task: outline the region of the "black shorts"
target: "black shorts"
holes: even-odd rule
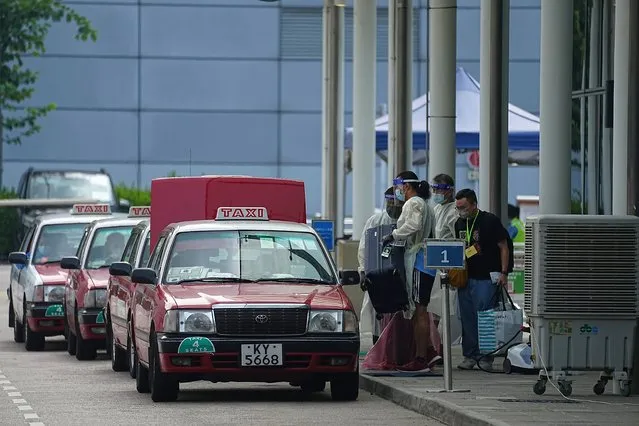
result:
[[[431,294],[434,285],[435,277],[425,273],[418,270],[414,270],[414,294],[416,294],[417,303],[423,307],[427,307],[430,302]]]

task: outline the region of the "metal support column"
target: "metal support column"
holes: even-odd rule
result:
[[[587,142],[587,195],[585,198],[587,201],[587,214],[598,214],[600,202],[599,192],[600,148],[601,132],[600,115],[603,96],[588,96],[587,103],[587,133],[588,137]],[[593,89],[601,86],[601,68],[602,64],[601,43],[601,39],[603,4],[603,0],[593,0],[591,18],[589,48],[589,89]]]
[[[508,220],[507,210],[508,198],[508,97],[509,75],[509,22],[510,0],[492,0],[481,2],[480,73],[480,189],[480,206],[500,217],[505,224]]]
[[[429,31],[429,44],[428,73],[430,96],[430,132],[428,136],[429,152],[429,164],[428,170],[430,182],[436,174],[445,173],[455,178],[456,172],[456,81],[457,0],[430,0],[428,31]]]
[[[335,234],[338,238],[343,235],[343,189],[341,183],[344,179],[343,153],[344,149],[343,133],[344,99],[343,74],[344,60],[344,6],[343,1],[333,0],[325,0],[323,10],[323,54],[322,119],[322,214],[323,218],[335,221]]]
[[[603,39],[602,54],[602,82],[606,90],[604,96],[604,105],[603,109],[604,123],[602,131],[601,154],[601,182],[600,195],[602,202],[603,215],[608,215],[612,214],[612,156],[613,98],[612,61],[614,46],[614,39],[612,30],[614,18],[613,9],[613,0],[604,0],[604,4],[602,24]]]
[[[572,52],[573,30],[573,0],[541,0],[541,47],[540,70],[540,191],[539,213],[544,214],[554,213],[561,214],[569,214],[571,209],[571,134],[572,112]]]
[[[375,132],[376,106],[376,70],[377,8],[376,3],[369,0],[354,0],[354,11],[353,98],[353,188],[352,192],[353,228],[353,240],[358,240],[363,231],[366,220],[374,213],[376,196],[375,185],[370,183],[375,182],[376,155]]]
[[[389,182],[402,171],[412,169],[412,151],[413,147],[412,126],[412,0],[389,0],[389,129],[388,150]]]
[[[629,130],[631,121],[635,120],[634,116],[629,116],[631,104],[630,83],[632,79],[636,78],[633,72],[633,64],[636,60],[632,56],[633,35],[634,29],[633,12],[636,8],[636,0],[616,0],[614,41],[615,45],[614,60],[614,113],[612,167],[612,214],[617,215],[625,215],[629,213],[628,179],[630,175],[628,165]]]

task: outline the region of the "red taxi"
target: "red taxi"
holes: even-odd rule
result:
[[[39,216],[27,229],[19,251],[10,253],[8,261],[12,264],[10,276],[10,286],[8,290],[9,302],[9,327],[13,327],[15,342],[24,343],[28,351],[44,350],[45,337],[63,334],[64,328],[63,318],[64,310],[62,305],[67,272],[61,269],[60,262],[63,257],[75,254],[86,226],[92,221],[111,216],[110,206],[106,204],[77,204],[72,207],[71,214],[47,214]]]
[[[269,220],[269,211],[263,207],[219,207],[214,220],[182,222],[169,225],[157,236],[158,240],[149,260],[148,267],[133,269],[131,278],[136,284],[133,305],[134,344],[137,355],[136,389],[141,393],[150,392],[153,401],[172,401],[178,398],[179,383],[203,380],[215,382],[288,382],[309,392],[323,391],[329,381],[333,400],[354,400],[358,398],[359,380],[358,356],[360,343],[357,317],[342,285],[359,283],[358,271],[343,271],[338,275],[333,260],[315,231],[306,224]]]
[[[124,251],[121,261],[112,263],[109,269],[110,276],[107,288],[107,301],[105,309],[105,315],[107,335],[107,346],[110,350],[113,371],[123,371],[128,370],[132,378],[135,378],[135,368],[136,362],[135,353],[132,348],[131,339],[133,332],[131,328],[131,303],[134,286],[130,278],[131,270],[135,268],[146,266],[150,253],[150,228],[148,220],[144,220],[137,225],[133,229]],[[140,217],[149,216],[150,208],[146,207],[140,211]]]
[[[104,310],[106,299],[106,290],[109,277],[109,268],[111,263],[121,260],[126,242],[130,235],[132,230],[141,220],[140,218],[128,218],[124,217],[92,222],[85,231],[78,249],[77,256],[64,257],[61,261],[61,268],[70,270],[65,287],[64,301],[65,319],[65,334],[67,338],[67,349],[70,355],[75,355],[78,360],[87,360],[96,359],[97,349],[105,348],[105,330]]]

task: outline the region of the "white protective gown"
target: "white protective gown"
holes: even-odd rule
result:
[[[380,336],[380,323],[376,318],[376,313],[370,299],[368,292],[365,292],[360,315],[360,340],[365,341],[372,340],[372,335]],[[385,210],[379,213],[376,213],[368,219],[364,226],[362,234],[359,241],[358,252],[358,271],[361,272],[365,270],[365,260],[366,254],[365,237],[365,233],[368,229],[383,225],[391,225],[396,223],[396,220],[390,217]]]
[[[422,246],[423,240],[431,234],[435,234],[435,215],[432,206],[419,196],[413,196],[405,202],[402,208],[402,212],[397,222],[397,227],[392,233],[395,240],[402,241],[406,241],[405,250],[404,264],[406,272],[406,289],[409,296],[409,309],[403,313],[406,319],[411,319],[415,311],[415,302],[411,296],[413,293],[413,273],[416,260],[416,256]]]
[[[436,219],[435,236],[439,239],[455,239],[455,224],[459,216],[455,208],[455,202],[450,202],[445,204],[437,204],[433,207]],[[451,341],[455,344],[459,344],[461,337],[461,326],[458,313],[457,291],[450,291],[450,311]],[[442,297],[440,272],[438,270],[431,294],[430,302],[427,310],[438,317],[442,317]]]

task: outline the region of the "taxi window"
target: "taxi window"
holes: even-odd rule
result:
[[[140,231],[137,229],[133,229],[130,237],[129,237],[120,260],[132,264],[134,258],[133,253],[135,253],[137,246],[138,238]]]
[[[132,232],[133,226],[126,226],[99,228],[94,233],[89,249],[87,258],[84,267],[87,269],[97,269],[105,267],[109,267],[111,263],[119,261],[122,257],[126,242]]]
[[[35,228],[33,225],[32,227],[30,227],[25,235],[21,244],[20,251],[24,252],[28,252],[32,241]]]
[[[146,267],[147,264],[150,256],[150,233],[147,233],[144,243],[144,245],[143,249],[139,263],[139,267]]]
[[[66,224],[44,225],[41,230],[36,244],[33,256],[33,264],[43,264],[59,262],[63,257],[75,255],[87,225],[83,223],[76,223],[74,224]]]
[[[321,248],[321,244],[313,234],[281,231],[195,231],[176,234],[165,270],[165,283],[178,283],[185,280],[194,281],[199,279],[217,281],[232,279],[256,281],[267,281],[272,280],[296,282],[319,282],[334,283],[335,279],[325,253]]]

